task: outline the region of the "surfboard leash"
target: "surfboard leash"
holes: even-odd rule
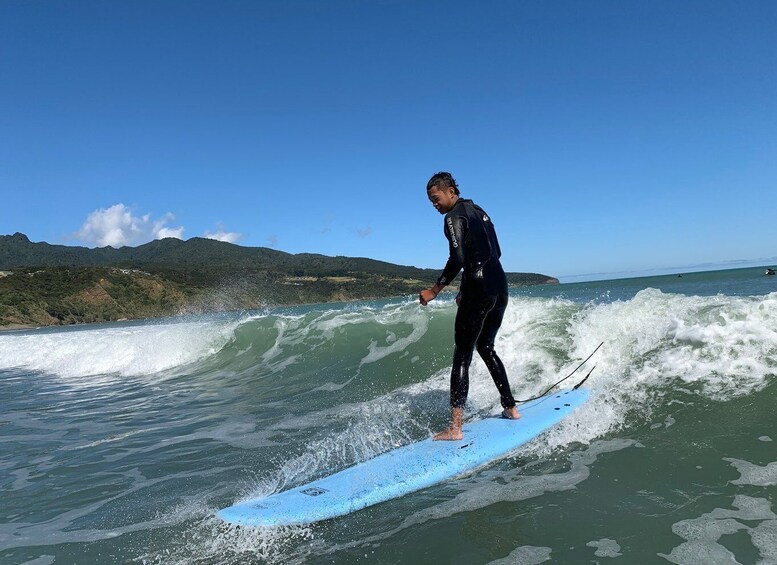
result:
[[[596,367],[596,365],[594,365],[591,369],[586,375],[583,379],[583,380],[573,387],[573,390],[576,390],[584,384],[591,374]]]
[[[604,341],[599,344],[589,356],[584,360],[568,375],[547,388],[543,393],[535,397],[523,400],[516,400],[516,403],[524,403],[539,399],[545,396],[553,389],[560,384],[574,375],[585,363],[589,361],[598,350],[604,345]],[[596,366],[595,364],[586,375],[578,384],[573,387],[573,390],[577,390],[590,376]]]

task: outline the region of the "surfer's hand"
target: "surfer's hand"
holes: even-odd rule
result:
[[[423,290],[419,293],[419,298],[420,304],[424,306],[426,305],[435,298],[436,298],[436,294],[432,288],[427,289]]]

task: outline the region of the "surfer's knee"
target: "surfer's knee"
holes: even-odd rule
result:
[[[479,342],[476,347],[479,354],[484,360],[491,357],[495,354],[494,346],[493,342]]]

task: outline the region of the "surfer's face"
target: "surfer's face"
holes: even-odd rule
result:
[[[428,190],[428,198],[436,210],[441,214],[445,214],[452,209],[458,198],[453,187],[443,188],[433,187]]]

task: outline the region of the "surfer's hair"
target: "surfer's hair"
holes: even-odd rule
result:
[[[458,186],[451,173],[442,171],[435,174],[431,177],[427,184],[427,192],[433,188],[442,189],[453,188],[456,195],[460,194]]]

